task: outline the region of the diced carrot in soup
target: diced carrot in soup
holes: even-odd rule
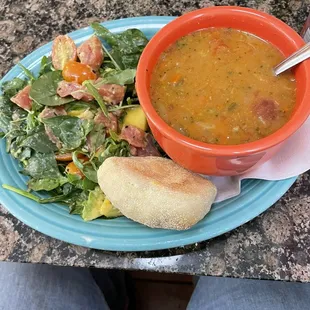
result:
[[[295,104],[296,94],[296,84],[293,73],[284,73],[275,78],[272,68],[285,58],[273,45],[253,35],[238,30],[223,28],[212,28],[192,33],[180,39],[162,53],[154,69],[151,80],[151,99],[155,108],[164,121],[181,133],[193,139],[209,143],[226,145],[241,144],[258,140],[271,134],[280,128],[289,120]]]

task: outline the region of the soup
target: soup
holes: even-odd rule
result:
[[[289,120],[294,107],[296,96],[296,84],[293,73],[284,73],[277,77],[273,75],[272,68],[284,59],[283,55],[272,45],[251,34],[228,28],[212,28],[195,32],[181,38],[161,54],[152,74],[150,92],[152,103],[157,112],[166,123],[182,134],[196,140],[208,143],[228,145],[248,143],[270,135],[281,127]]]

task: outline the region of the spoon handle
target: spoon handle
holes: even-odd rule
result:
[[[291,55],[279,64],[274,68],[274,73],[276,76],[285,71],[293,67],[294,66],[310,57],[310,42],[306,44],[300,49],[296,52]]]

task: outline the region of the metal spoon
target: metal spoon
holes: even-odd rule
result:
[[[301,48],[284,60],[273,69],[274,73],[276,76],[285,71],[289,69],[310,57],[310,42],[306,44]]]

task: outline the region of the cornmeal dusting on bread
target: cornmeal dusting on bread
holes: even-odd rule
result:
[[[120,157],[110,157],[99,167],[98,178],[99,184],[102,190],[115,207],[121,211],[126,217],[150,227],[180,230],[188,229],[199,221],[208,213],[216,195],[216,187],[209,181],[184,169],[168,159],[156,157],[132,157],[128,158]]]
[[[164,158],[158,157],[152,157],[152,164],[150,168],[148,164],[150,157],[143,157],[136,161],[132,161],[131,158],[122,158],[122,164],[116,162],[116,165],[123,166],[124,162],[125,163],[131,164],[125,167],[133,173],[137,173],[143,175],[147,179],[151,180],[153,184],[164,186],[164,187],[169,186],[170,190],[184,191],[195,192],[200,192],[201,186],[205,187],[206,183],[206,179],[194,174],[183,168],[178,165],[172,161]]]

